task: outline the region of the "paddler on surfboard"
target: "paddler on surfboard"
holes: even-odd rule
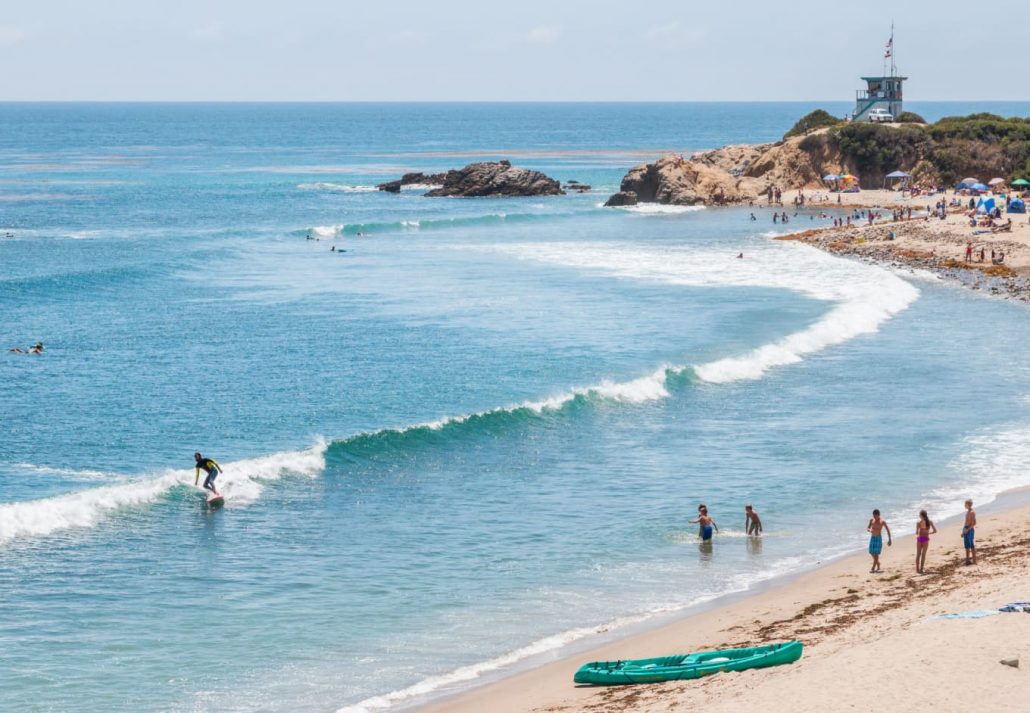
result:
[[[203,457],[200,452],[195,452],[194,456],[196,463],[195,486],[198,482],[200,473],[202,469],[208,473],[202,488],[209,490],[215,495],[220,495],[214,486],[214,482],[217,476],[222,470],[217,462],[212,459]]]

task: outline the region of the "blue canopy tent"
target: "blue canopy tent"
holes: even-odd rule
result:
[[[897,170],[886,175],[884,184],[885,188],[889,179],[892,183],[893,188],[893,181],[901,179],[903,187],[907,184],[908,180],[911,176],[910,174],[900,170]]]
[[[1022,199],[1018,198],[1013,198],[1009,203],[1007,207],[1007,213],[1019,213],[1021,214],[1026,212],[1026,208],[1025,203]]]
[[[977,204],[977,212],[980,213],[987,214],[994,210],[996,204],[994,197],[986,199],[980,198]]]
[[[984,184],[980,183],[976,183],[966,187],[972,190],[980,191],[981,192],[985,192],[989,190],[988,186]]]

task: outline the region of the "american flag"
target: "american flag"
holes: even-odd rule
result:
[[[891,37],[886,44],[885,58],[889,58],[892,56],[893,44],[893,37]]]

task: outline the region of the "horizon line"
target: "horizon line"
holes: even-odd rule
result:
[[[507,100],[495,99],[273,99],[0,99],[0,104],[557,104],[766,104],[829,103],[851,104],[849,99],[792,99],[788,100],[706,99],[651,99],[629,100],[599,99],[565,100],[531,99]],[[1030,98],[1004,98],[1000,99],[906,99],[910,103],[1005,103],[1030,104]]]

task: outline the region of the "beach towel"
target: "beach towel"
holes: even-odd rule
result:
[[[950,613],[939,615],[932,618],[939,619],[976,619],[996,615],[1001,613],[1000,610],[995,609],[993,610],[973,610],[956,613]]]

